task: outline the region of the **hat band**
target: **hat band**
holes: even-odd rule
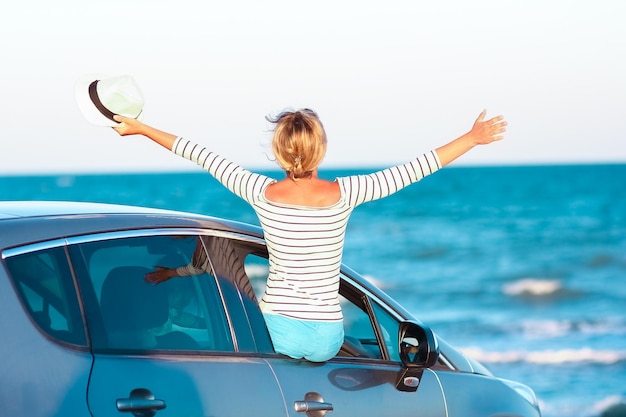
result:
[[[117,122],[114,118],[115,113],[112,112],[103,105],[98,96],[97,91],[97,84],[100,80],[96,80],[89,85],[89,96],[91,100],[95,106],[100,112],[103,115],[109,119],[117,123]]]

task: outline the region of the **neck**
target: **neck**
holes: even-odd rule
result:
[[[314,179],[318,179],[318,170],[316,169],[312,171],[311,171],[309,175],[304,177],[296,178],[295,179],[288,170],[286,173],[286,177],[294,181],[309,180]]]

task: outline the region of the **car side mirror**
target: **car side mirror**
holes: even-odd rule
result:
[[[398,352],[403,365],[396,384],[396,388],[402,391],[415,391],[419,384],[424,369],[431,367],[437,363],[439,356],[439,347],[435,335],[429,328],[411,321],[405,321],[400,323],[399,330],[399,347]]]
[[[439,355],[439,347],[433,332],[428,328],[411,321],[405,321],[400,323],[399,332],[399,350],[400,358],[404,366],[408,368],[428,368],[437,363]]]

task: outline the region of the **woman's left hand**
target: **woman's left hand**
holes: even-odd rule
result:
[[[485,121],[484,118],[486,114],[486,110],[483,110],[475,121],[473,126],[468,135],[470,135],[475,144],[479,144],[479,145],[492,143],[492,142],[501,140],[505,137],[503,135],[506,130],[507,123],[501,115],[497,116]]]

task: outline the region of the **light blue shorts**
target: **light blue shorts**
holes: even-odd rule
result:
[[[300,320],[274,314],[263,314],[276,352],[298,359],[303,358],[313,362],[323,362],[335,356],[339,351],[343,343],[344,337],[343,321],[329,322]]]

